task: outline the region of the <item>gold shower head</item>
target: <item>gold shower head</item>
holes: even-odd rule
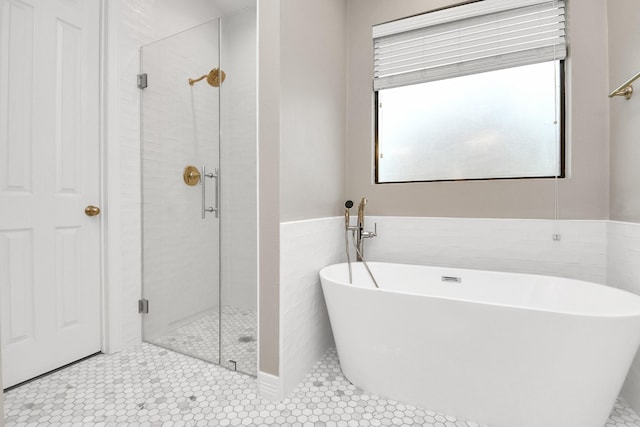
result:
[[[188,81],[191,86],[200,81],[206,78],[209,85],[215,87],[219,87],[225,79],[226,75],[223,71],[218,68],[214,68],[206,75],[201,76],[200,78],[194,79],[189,79]]]

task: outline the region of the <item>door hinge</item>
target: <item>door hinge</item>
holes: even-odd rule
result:
[[[147,81],[148,81],[148,77],[146,73],[142,73],[137,75],[137,87],[140,89],[144,89],[148,86]]]
[[[148,314],[149,312],[149,301],[146,299],[140,299],[138,302],[138,309],[140,314]]]

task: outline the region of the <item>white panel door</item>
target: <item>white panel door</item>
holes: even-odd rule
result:
[[[100,216],[85,215],[85,206],[99,203],[99,0],[0,0],[0,311],[3,388],[11,386],[99,351],[101,347],[100,276]]]

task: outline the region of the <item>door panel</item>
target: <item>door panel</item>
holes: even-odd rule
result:
[[[34,340],[34,324],[33,297],[34,293],[32,269],[33,259],[33,235],[31,230],[16,230],[16,231],[0,233],[0,272],[2,283],[8,284],[7,290],[3,295],[2,304],[3,322],[6,318],[6,324],[3,328],[3,337],[7,343],[12,344],[27,340]]]
[[[72,1],[68,0],[2,0],[0,35],[0,189],[0,271],[3,387],[8,387],[96,352],[100,350],[100,217],[89,217],[84,214],[84,206],[99,204],[99,20],[99,0]]]
[[[0,73],[2,93],[6,95],[0,97],[0,127],[3,139],[0,145],[0,158],[4,173],[0,174],[0,186],[3,192],[9,192],[30,194],[32,190],[32,169],[31,154],[33,145],[31,124],[29,118],[33,116],[33,107],[32,80],[34,65],[32,56],[24,52],[33,52],[34,10],[30,5],[13,1],[4,1],[2,12],[2,34],[1,43],[2,59]]]

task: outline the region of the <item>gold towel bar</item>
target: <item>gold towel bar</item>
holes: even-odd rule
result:
[[[631,97],[633,92],[633,86],[631,85],[636,79],[640,78],[640,72],[629,79],[624,83],[610,93],[609,96],[610,98],[616,96],[624,96],[628,101]]]

